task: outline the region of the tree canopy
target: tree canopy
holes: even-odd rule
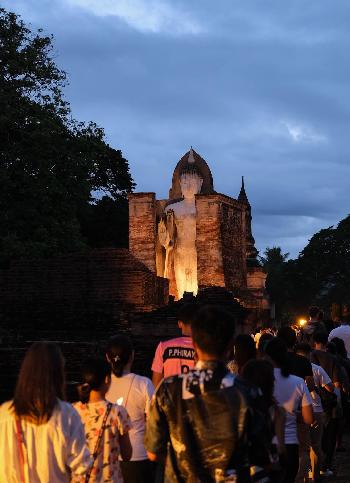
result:
[[[127,161],[119,150],[114,149],[106,143],[103,129],[92,122],[86,123],[72,119],[69,103],[64,99],[63,90],[67,81],[66,73],[58,68],[53,57],[53,38],[44,34],[42,30],[34,32],[15,14],[0,8],[0,211],[0,257],[2,261],[25,256],[47,256],[84,250],[89,246],[102,246],[105,227],[110,235],[104,238],[108,246],[126,246],[127,195],[134,187]],[[99,219],[98,232],[96,224],[97,215]],[[109,225],[103,227],[103,219]]]
[[[349,291],[350,281],[350,215],[345,218],[335,227],[329,227],[321,230],[312,237],[307,245],[295,260],[287,260],[287,256],[282,254],[281,249],[276,247],[265,250],[265,256],[262,261],[268,273],[267,282],[267,289],[273,302],[278,306],[278,313],[293,313],[305,311],[312,303],[328,309],[333,303],[341,305],[350,305],[350,295]]]

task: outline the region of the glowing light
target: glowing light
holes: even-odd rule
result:
[[[299,324],[301,327],[305,325],[307,322],[307,320],[302,318],[300,319],[299,320]]]

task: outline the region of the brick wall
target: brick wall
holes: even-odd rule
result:
[[[151,272],[156,273],[156,208],[155,193],[134,193],[129,195],[129,250],[135,257],[148,267]]]
[[[198,284],[199,288],[214,286],[221,287],[225,287],[225,281],[222,254],[221,237],[220,197],[217,195],[196,195],[197,222],[196,227],[197,266],[198,280]]]
[[[198,284],[200,288],[212,286],[223,287],[233,292],[238,288],[246,288],[246,264],[245,241],[245,213],[240,203],[229,197],[219,194],[210,195],[196,195],[197,219],[197,236]]]
[[[239,202],[231,198],[226,197],[221,200],[221,229],[222,253],[226,288],[234,292],[244,289],[247,284],[246,254],[245,231],[245,211]]]
[[[136,368],[140,373],[148,374],[156,343],[176,329],[176,320],[168,317],[160,322],[159,316],[143,322],[142,315],[166,303],[168,298],[168,282],[154,275],[125,249],[94,250],[87,255],[64,257],[45,260],[31,260],[14,262],[8,270],[0,270],[0,401],[11,396],[21,360],[31,342],[37,340],[51,340],[59,342],[67,359],[66,367],[69,380],[78,380],[80,362],[88,355],[100,351],[109,337],[117,333],[129,333],[134,339],[137,353]],[[154,324],[160,324],[159,330],[155,330]]]

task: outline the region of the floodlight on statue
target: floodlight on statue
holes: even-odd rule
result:
[[[300,327],[303,327],[307,322],[307,320],[303,318],[300,318],[298,322],[299,322]]]

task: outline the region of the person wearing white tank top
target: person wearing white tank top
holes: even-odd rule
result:
[[[131,419],[132,425],[129,435],[133,451],[131,460],[127,462],[120,461],[124,480],[124,483],[148,483],[152,481],[153,477],[153,464],[148,460],[146,450],[144,444],[144,438],[146,426],[146,419],[149,407],[154,391],[154,386],[149,378],[130,372],[134,358],[134,352],[131,340],[127,337],[122,335],[111,338],[107,347],[106,356],[112,368],[112,378],[110,387],[106,395],[106,399],[111,402],[125,407]]]

